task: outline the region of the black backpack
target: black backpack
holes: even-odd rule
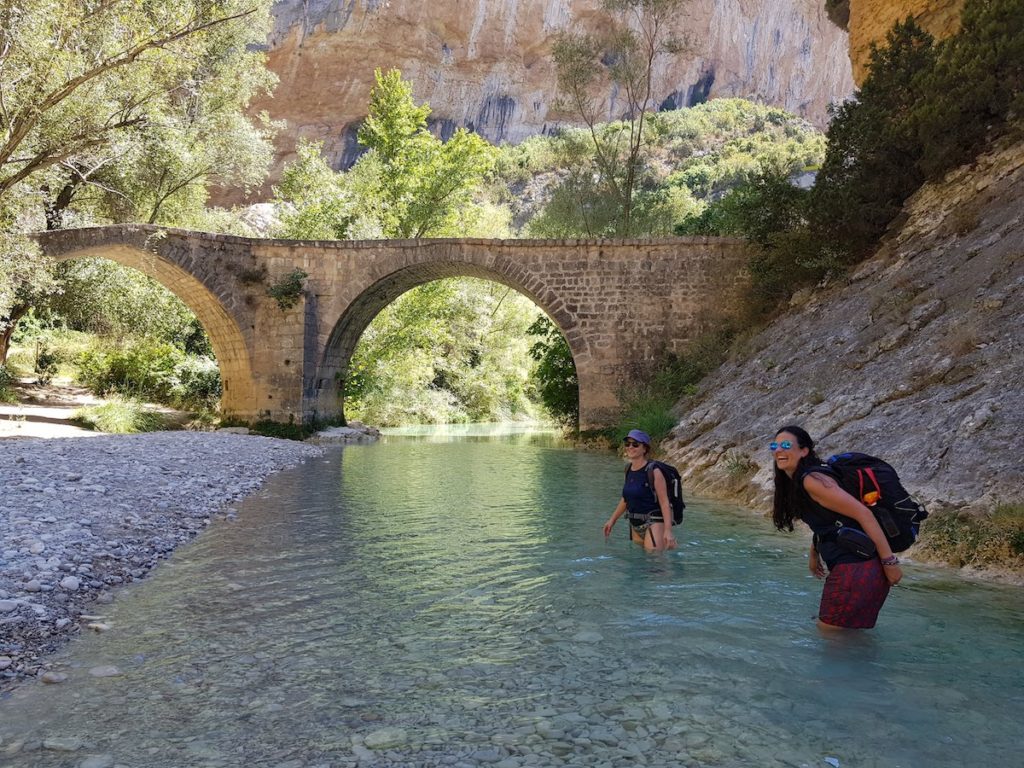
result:
[[[909,548],[918,538],[920,524],[929,514],[924,507],[906,491],[893,467],[881,459],[862,453],[849,452],[831,456],[826,463],[844,490],[867,506],[873,512],[888,540],[893,552],[901,552]]]
[[[681,525],[684,516],[685,504],[682,493],[682,485],[680,473],[674,466],[657,460],[649,460],[646,468],[649,488],[654,489],[653,471],[656,467],[661,470],[666,480],[668,498],[672,513],[674,526]],[[628,464],[626,470],[627,474],[629,470]]]

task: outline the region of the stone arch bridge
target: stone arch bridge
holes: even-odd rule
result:
[[[746,253],[741,241],[713,238],[614,241],[490,240],[472,239],[310,242],[244,238],[140,225],[118,225],[41,233],[35,236],[45,253],[58,260],[99,256],[135,268],[165,285],[193,310],[209,335],[221,369],[224,388],[222,411],[242,419],[305,420],[343,417],[339,387],[358,339],[376,314],[402,293],[420,284],[445,277],[470,276],[503,283],[528,297],[552,318],[568,340],[579,378],[581,428],[610,424],[619,413],[619,393],[639,366],[650,364],[666,352],[680,352],[693,337],[713,327],[735,311],[746,280]],[[283,311],[266,289],[297,268],[309,274],[297,304]]]

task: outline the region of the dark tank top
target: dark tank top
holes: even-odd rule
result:
[[[863,558],[839,546],[832,535],[837,529],[837,520],[846,526],[861,527],[853,520],[830,510],[817,503],[804,488],[803,481],[806,475],[816,471],[834,477],[833,473],[824,468],[810,467],[798,473],[796,481],[799,501],[799,517],[815,534],[815,547],[830,571],[837,564],[865,562]]]
[[[627,466],[622,496],[627,505],[630,521],[636,523],[641,524],[649,520],[657,522],[664,521],[661,512],[654,489],[649,480],[646,465],[639,470],[632,470]]]

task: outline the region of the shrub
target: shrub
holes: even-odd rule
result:
[[[0,402],[5,403],[14,403],[18,401],[17,393],[13,390],[16,379],[6,366],[0,364]]]
[[[175,367],[174,374],[175,383],[171,392],[174,404],[181,407],[202,409],[214,407],[222,394],[222,382],[219,368],[214,360],[204,357],[189,356]]]
[[[171,402],[177,381],[175,372],[185,359],[184,353],[171,344],[146,338],[129,341],[122,346],[99,343],[80,354],[77,360],[79,371],[79,381],[97,395],[104,395],[114,392],[152,399],[161,402]]]
[[[274,298],[281,310],[286,311],[297,303],[302,293],[304,280],[309,274],[297,267],[267,288],[267,295]]]
[[[114,434],[129,434],[162,430],[166,428],[166,423],[162,415],[146,408],[143,404],[128,398],[116,396],[101,405],[85,407],[76,411],[72,417],[72,421],[88,429]]]
[[[936,515],[924,523],[919,549],[921,553],[958,566],[1006,567],[1019,568],[1024,565],[1024,503],[999,505],[991,514],[974,515],[963,513]]]

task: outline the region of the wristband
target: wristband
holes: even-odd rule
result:
[[[880,561],[883,566],[890,566],[899,565],[900,562],[898,558],[894,553],[888,557],[884,558],[883,557]]]

